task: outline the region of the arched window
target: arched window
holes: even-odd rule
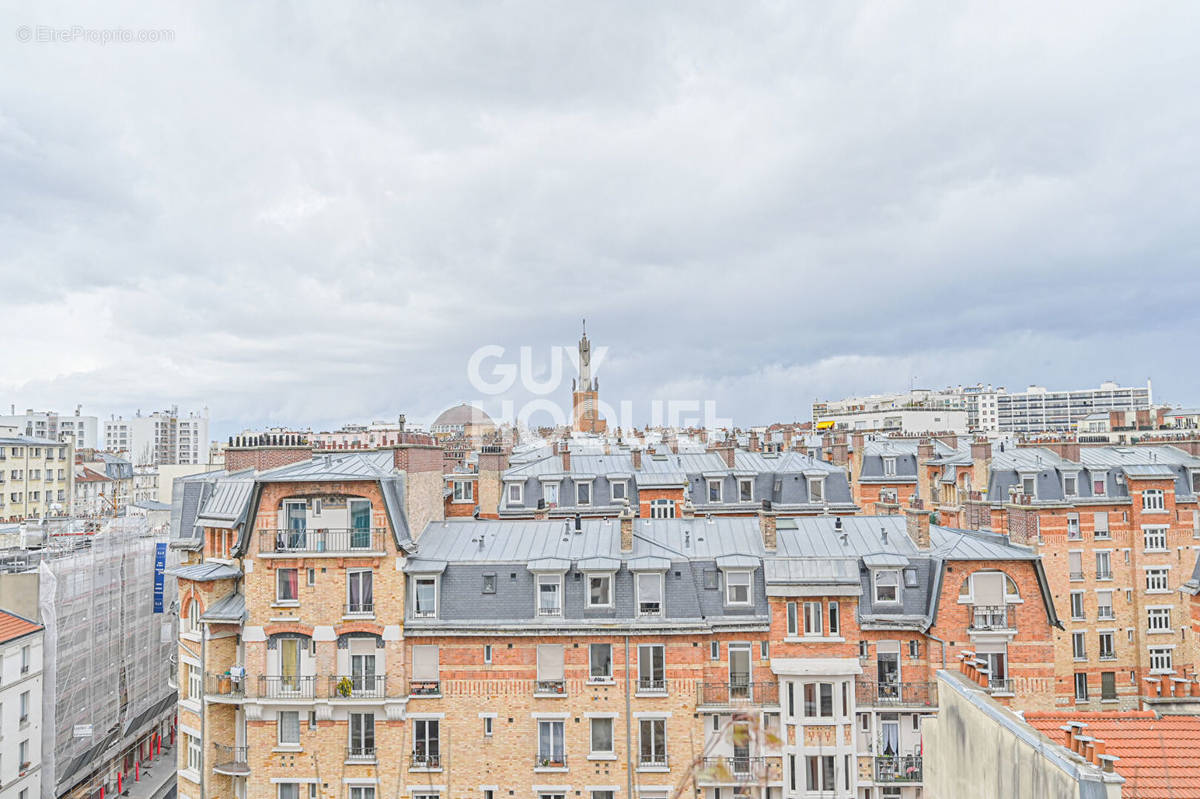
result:
[[[199,600],[193,599],[189,601],[185,623],[185,628],[187,632],[198,634],[201,630],[201,620],[202,610]]]

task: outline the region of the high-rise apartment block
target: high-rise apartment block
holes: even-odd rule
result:
[[[0,437],[0,521],[14,521],[70,515],[74,500],[74,445],[70,443],[27,436]]]
[[[95,416],[81,415],[81,408],[77,407],[73,415],[61,415],[54,411],[36,411],[28,408],[24,414],[16,414],[14,407],[9,415],[0,415],[0,428],[11,426],[17,428],[17,434],[44,439],[59,441],[69,440],[76,450],[97,447],[99,440],[99,419]]]
[[[201,464],[207,462],[209,447],[209,421],[207,412],[182,414],[175,406],[169,410],[159,411],[143,416],[140,412],[131,418],[115,417],[103,421],[103,449],[124,455],[133,461],[135,466],[167,464]]]

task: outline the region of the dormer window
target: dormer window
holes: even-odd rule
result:
[[[1021,483],[1022,489],[1022,493],[1027,496],[1032,497],[1036,496],[1036,476],[1024,476]]]
[[[732,606],[745,606],[751,604],[751,591],[752,576],[750,572],[744,571],[732,571],[725,574],[726,597],[726,604]]]
[[[456,503],[469,503],[473,501],[473,482],[464,480],[457,480],[453,482],[453,501]]]
[[[437,577],[417,577],[414,582],[414,617],[421,618],[431,618],[437,615]]]
[[[824,477],[808,478],[808,485],[810,502],[815,503],[819,503],[824,502]]]
[[[548,507],[557,507],[559,500],[559,483],[555,482],[548,482],[543,485],[543,497],[545,502]]]
[[[576,504],[579,506],[591,506],[592,483],[588,482],[580,482],[575,485],[576,491]]]
[[[639,616],[662,616],[663,584],[662,575],[658,573],[637,573],[636,578],[638,612]]]
[[[1073,474],[1069,475],[1065,475],[1063,479],[1064,489],[1064,495],[1067,497],[1073,497],[1077,496],[1078,492],[1077,488],[1078,482],[1077,476]]]
[[[625,480],[615,480],[610,483],[611,498],[615,503],[627,499],[627,484]]]
[[[561,596],[562,592],[562,578],[558,575],[544,575],[537,575],[537,610],[539,616],[557,616],[562,614]]]
[[[711,479],[707,481],[708,495],[708,503],[722,503],[722,480],[718,479]]]
[[[523,485],[520,483],[510,483],[508,486],[508,503],[514,505],[519,505],[523,504]]]
[[[1106,495],[1106,472],[1092,473],[1093,495],[1098,497]]]
[[[587,574],[588,588],[587,608],[595,608],[612,607],[612,574],[607,574]]]
[[[739,502],[753,502],[753,480],[750,478],[741,478],[739,481]]]
[[[896,476],[896,457],[885,457],[883,460],[883,474],[886,476]]]
[[[874,598],[876,603],[896,603],[900,602],[899,593],[900,571],[892,569],[875,571],[873,575],[874,589]]]

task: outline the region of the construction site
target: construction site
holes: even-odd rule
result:
[[[167,521],[145,516],[128,516],[107,520],[94,531],[67,520],[0,527],[0,606],[45,625],[41,798],[100,799],[125,795],[156,799],[174,790],[175,759],[174,755],[176,691],[174,669],[178,612],[175,581],[165,574],[178,556],[167,548]]]

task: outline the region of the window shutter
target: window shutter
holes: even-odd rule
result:
[[[538,667],[538,680],[564,680],[564,646],[559,644],[549,644],[547,645],[538,645]]]
[[[437,681],[439,677],[438,647],[434,645],[419,645],[413,647],[413,680],[420,681]]]
[[[978,573],[973,576],[974,600],[977,605],[995,606],[1004,605],[1005,579],[1002,573]]]
[[[656,573],[644,573],[638,575],[639,602],[661,602],[662,598],[661,583],[660,576]]]

